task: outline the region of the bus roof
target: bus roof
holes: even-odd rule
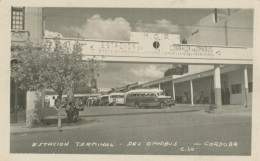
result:
[[[101,94],[99,93],[94,93],[92,94],[74,94],[74,97],[90,97],[101,96]],[[53,97],[53,96],[57,97],[59,95],[44,95],[47,97]],[[63,98],[68,96],[66,95],[62,95]]]
[[[111,93],[108,95],[125,95],[125,93]]]

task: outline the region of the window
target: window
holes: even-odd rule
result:
[[[248,85],[248,90],[251,94],[253,87],[253,86],[252,82],[249,82]]]
[[[160,45],[161,44],[157,41],[156,40],[153,44],[153,47],[156,49],[158,49]]]
[[[11,29],[20,30],[24,30],[24,8],[22,7],[12,7],[11,23]]]
[[[241,93],[241,84],[233,84],[235,85],[231,85],[232,94],[236,94]]]

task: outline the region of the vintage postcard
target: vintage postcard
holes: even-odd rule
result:
[[[1,46],[4,77],[0,84],[5,88],[2,92],[1,106],[5,106],[3,121],[3,155],[3,160],[27,160],[51,158],[55,160],[125,160],[174,160],[258,160],[259,108],[257,99],[258,87],[258,48],[259,39],[256,35],[259,31],[259,1],[220,1],[215,4],[205,1],[192,2],[181,0],[160,2],[152,1],[102,1],[98,3],[94,1],[65,1],[61,4],[57,1],[50,2],[40,1],[16,1],[12,2],[0,1],[1,9]]]

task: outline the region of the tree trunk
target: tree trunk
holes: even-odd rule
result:
[[[40,116],[42,116],[42,112],[45,107],[45,92],[44,88],[41,92],[41,112]]]
[[[58,100],[57,105],[59,110],[58,113],[58,128],[60,132],[61,130],[61,106],[62,96],[62,92],[59,92],[58,95]]]
[[[73,87],[71,87],[67,90],[67,94],[68,102],[72,102],[74,98],[74,91]]]

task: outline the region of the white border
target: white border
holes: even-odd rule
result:
[[[259,119],[260,109],[259,102],[257,101],[259,94],[259,82],[260,78],[259,65],[260,52],[259,45],[259,30],[260,28],[259,23],[260,19],[259,14],[260,0],[220,0],[216,1],[210,0],[159,0],[114,0],[48,0],[0,0],[0,34],[1,36],[0,41],[1,61],[0,65],[1,73],[0,86],[1,84],[1,93],[0,107],[2,113],[0,119],[0,143],[2,144],[0,147],[1,160],[7,161],[10,160],[24,160],[28,161],[43,160],[60,160],[64,161],[81,160],[105,160],[109,161],[120,160],[133,160],[137,161],[146,160],[181,160],[185,161],[198,160],[208,160],[215,161],[228,160],[241,161],[250,160],[255,161],[260,160],[259,154],[260,144],[260,132]],[[9,154],[9,144],[10,140],[9,125],[10,120],[9,109],[9,105],[10,73],[10,33],[10,6],[15,6],[38,7],[121,7],[152,8],[255,8],[254,21],[254,72],[253,76],[254,88],[253,102],[252,143],[252,156],[181,156],[173,155],[169,156],[157,155],[83,155],[69,154],[65,155],[57,154]]]

